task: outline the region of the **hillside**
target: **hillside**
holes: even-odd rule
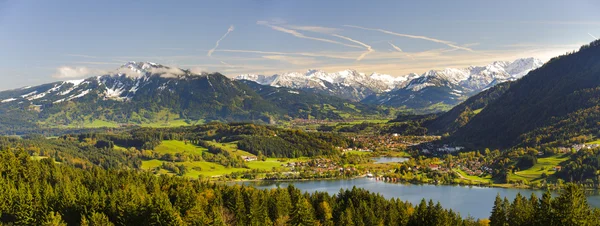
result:
[[[461,127],[465,125],[474,117],[478,114],[490,103],[491,103],[501,96],[510,86],[513,82],[505,82],[507,83],[502,83],[488,89],[470,98],[448,111],[438,116],[433,120],[424,122],[423,126],[427,128],[430,133],[437,134],[452,133]]]
[[[240,81],[233,81],[219,73],[209,74],[195,74],[187,70],[172,68],[153,63],[129,62],[112,73],[85,79],[53,83],[0,92],[0,130],[8,134],[35,128],[64,128],[117,127],[121,125],[175,126],[201,123],[207,121],[252,121],[264,123],[274,123],[281,120],[302,119],[341,119],[353,116],[361,117],[367,114],[379,114],[378,110],[367,110],[366,105],[356,104],[346,100],[320,95],[301,94],[291,89],[285,91],[286,96],[280,94],[273,96],[260,85],[249,85]]]
[[[600,41],[596,41],[584,46],[577,52],[555,58],[551,60],[540,68],[531,72],[526,76],[513,84],[495,101],[491,103],[446,141],[465,144],[475,147],[505,148],[516,145],[531,146],[546,144],[561,144],[573,142],[577,139],[583,140],[599,135],[600,107]]]

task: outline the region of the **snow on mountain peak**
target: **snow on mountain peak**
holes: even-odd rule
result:
[[[327,93],[333,93],[344,92],[345,94],[337,96],[351,96],[350,99],[361,100],[355,96],[366,97],[367,95],[388,92],[395,89],[406,89],[414,91],[418,91],[429,86],[461,86],[466,89],[472,91],[482,89],[492,84],[513,80],[517,79],[525,75],[530,71],[539,67],[544,64],[539,59],[531,58],[523,58],[512,61],[496,61],[484,66],[473,66],[465,68],[448,68],[440,70],[431,70],[420,75],[413,73],[401,76],[395,76],[387,74],[382,74],[374,72],[370,74],[360,73],[355,70],[349,69],[332,73],[328,73],[321,70],[311,69],[307,70],[306,73],[290,72],[268,76],[262,75],[239,75],[234,79],[241,80],[249,80],[264,85],[302,89],[317,89]],[[348,87],[348,90],[340,91],[339,87]]]

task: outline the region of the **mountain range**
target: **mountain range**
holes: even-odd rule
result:
[[[523,58],[512,61],[497,61],[485,66],[473,66],[461,69],[451,68],[440,70],[431,70],[419,75],[414,73],[398,76],[375,73],[368,74],[359,72],[355,70],[348,70],[332,73],[328,73],[321,70],[309,70],[305,73],[292,72],[267,76],[252,74],[244,74],[237,76],[235,80],[249,80],[264,85],[276,87],[286,87],[335,96],[358,102],[396,107],[405,107],[411,109],[426,109],[435,105],[454,106],[467,98],[499,83],[516,80],[522,77],[532,70],[541,66],[544,62],[534,58]]]
[[[487,147],[492,148],[505,148],[515,146],[525,146],[534,147],[547,145],[554,146],[566,146],[573,143],[579,143],[597,139],[600,135],[600,39],[588,45],[582,46],[579,51],[554,58],[542,66],[515,82],[501,91],[499,96],[493,95],[485,105],[478,106],[480,111],[472,117],[444,141],[450,143],[463,144],[477,148]]]
[[[113,72],[85,79],[51,83],[38,86],[5,91],[0,92],[0,127],[6,131],[18,131],[24,128],[37,128],[101,126],[115,126],[119,124],[148,124],[169,125],[173,123],[190,124],[207,121],[254,121],[266,123],[273,123],[280,120],[303,119],[331,119],[336,120],[355,117],[363,117],[382,114],[384,109],[330,96],[286,88],[263,86],[252,82],[232,80],[218,73],[210,74],[206,73],[196,74],[190,71],[148,62],[128,62]]]
[[[407,133],[406,128],[433,135],[442,135],[443,140],[436,142],[440,145],[452,145],[465,147],[469,150],[498,149],[505,149],[513,147],[536,147],[540,148],[557,147],[569,147],[574,144],[579,144],[600,139],[600,39],[584,46],[578,51],[553,58],[541,67],[531,71],[520,79],[496,85],[473,96],[446,112],[436,114],[420,115],[400,114],[393,122],[399,123],[393,132]]]

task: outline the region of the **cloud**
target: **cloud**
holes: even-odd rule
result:
[[[403,52],[403,50],[392,43],[390,42],[388,42],[395,50],[399,52]]]
[[[263,56],[263,58],[268,59],[280,61],[296,65],[314,65],[320,62],[315,59],[310,57],[297,57],[281,55],[265,55],[267,56]]]
[[[361,60],[367,55],[370,53],[374,52],[375,50],[372,49],[372,47],[366,44],[348,37],[340,35],[334,34],[331,35],[340,38],[356,43],[365,47],[366,48],[366,52],[365,52],[359,56],[356,60],[356,61],[360,61]]]
[[[307,36],[295,30],[286,28],[284,27],[274,25],[269,22],[265,21],[257,21],[258,26],[259,25],[263,25],[269,27],[274,30],[293,35],[294,36],[299,38],[312,40],[329,43],[356,48],[363,48],[355,45],[351,45],[329,39]]]
[[[590,35],[592,38],[597,39],[599,38],[597,38],[593,35],[590,33],[587,34]]]
[[[289,28],[297,30],[308,31],[312,32],[328,34],[332,34],[340,31],[341,30],[337,28],[333,28],[318,26],[305,26],[291,25],[287,25]]]
[[[163,67],[161,68],[151,68],[150,71],[153,74],[160,74],[161,77],[170,78],[179,77],[177,76],[183,75],[186,73],[177,67]]]
[[[338,52],[329,54],[327,53],[320,53],[298,52],[283,52],[269,51],[249,50],[245,50],[225,49],[220,49],[215,51],[219,52],[223,52],[244,53],[265,54],[276,55],[295,55],[299,56],[320,57],[336,59],[355,59],[355,57],[348,56],[346,55],[353,54],[353,52],[344,52],[342,53]]]
[[[234,31],[234,27],[232,24],[228,29],[226,33],[219,39],[216,42],[215,46],[211,49],[208,51],[207,56],[211,57],[212,53],[217,49],[220,43],[227,35],[233,31]]]
[[[203,74],[207,72],[207,69],[203,67],[195,66],[196,67],[192,67],[188,69],[191,73],[196,74]]]
[[[456,45],[452,42],[444,40],[437,39],[425,36],[411,35],[407,34],[403,34],[376,28],[369,28],[351,25],[344,25],[342,26],[348,27],[366,30],[377,31],[384,33],[401,37],[404,37],[416,39],[420,39],[443,44],[453,48],[465,50],[471,52],[473,52],[473,50],[467,47],[460,46]]]
[[[99,72],[99,70],[89,69],[91,68],[85,67],[77,67],[63,66],[56,69],[56,73],[52,75],[52,77],[62,79],[71,79],[88,77],[94,75],[94,74]]]

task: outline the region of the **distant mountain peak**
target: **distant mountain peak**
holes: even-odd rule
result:
[[[398,76],[374,72],[370,74],[362,73],[352,69],[348,69],[330,73],[316,69],[309,69],[304,73],[292,72],[270,75],[245,74],[237,76],[236,80],[250,80],[265,85],[315,91],[356,101],[360,101],[372,95],[378,95],[397,90],[403,89],[417,92],[428,87],[446,87],[466,93],[478,92],[492,85],[503,82],[515,80],[525,75],[530,71],[539,67],[543,64],[539,59],[531,58],[522,58],[512,61],[496,61],[484,66],[472,66],[465,68],[447,68],[439,70],[430,70],[420,75],[414,73]],[[453,98],[458,99],[458,95],[454,92]]]

